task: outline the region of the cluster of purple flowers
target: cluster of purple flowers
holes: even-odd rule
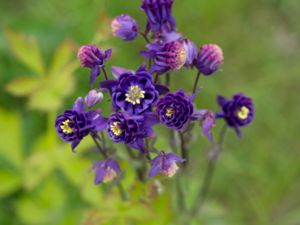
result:
[[[142,65],[135,71],[119,67],[112,67],[111,73],[115,79],[109,80],[105,67],[105,62],[110,59],[112,52],[111,48],[104,51],[93,45],[83,45],[78,52],[78,57],[82,66],[90,69],[90,86],[94,86],[98,76],[103,72],[104,78],[95,89],[90,90],[84,98],[78,97],[72,109],[66,111],[57,117],[55,125],[58,134],[65,142],[70,142],[74,151],[83,138],[90,134],[96,140],[104,141],[98,134],[105,131],[112,142],[126,144],[129,148],[133,148],[150,157],[150,153],[156,154],[155,158],[150,161],[151,168],[149,173],[150,177],[160,174],[169,177],[173,176],[179,168],[178,164],[187,160],[174,154],[152,149],[145,143],[148,138],[156,137],[153,127],[160,124],[177,132],[183,133],[189,131],[189,125],[196,122],[200,125],[203,135],[213,142],[212,128],[216,126],[216,118],[221,118],[240,135],[240,127],[248,125],[254,118],[254,107],[251,99],[242,94],[236,94],[229,100],[221,96],[217,96],[217,102],[221,108],[220,112],[215,113],[207,109],[197,109],[193,102],[198,93],[197,84],[200,74],[207,76],[216,73],[220,68],[223,62],[223,51],[217,44],[204,44],[198,49],[194,43],[177,31],[176,23],[172,13],[173,0],[143,0],[141,6],[147,17],[147,24],[143,33],[134,18],[126,14],[118,16],[113,20],[111,25],[113,35],[127,41],[133,41],[140,35],[145,38],[147,50],[141,51],[141,55],[149,60],[148,69],[146,64]],[[198,75],[193,90],[190,94],[181,89],[173,92],[169,90],[168,84],[162,85],[160,81],[160,76],[169,76],[172,71],[178,70],[183,67],[196,70]],[[111,181],[120,175],[121,171],[117,162],[107,149],[101,149],[104,159],[93,164],[92,169],[96,171],[95,184]],[[110,93],[112,105],[112,114],[102,117],[100,109],[92,109],[103,100],[103,91]]]

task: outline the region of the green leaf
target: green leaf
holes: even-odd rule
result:
[[[39,47],[35,38],[33,37],[26,36],[24,35],[11,30],[6,30],[5,33],[7,42],[9,47],[12,52],[18,59],[35,72],[38,76],[42,76],[45,75],[45,71],[41,56]]]
[[[64,210],[63,209],[66,204],[66,194],[59,179],[54,176],[51,176],[38,188],[33,191],[23,195],[18,201],[16,205],[16,210],[17,214],[20,218],[25,224],[38,224],[36,225],[45,224],[57,224],[58,220],[62,219]]]
[[[45,80],[43,87],[38,90],[32,95],[30,97],[28,104],[29,109],[50,112],[58,111],[56,110],[63,104],[64,98],[68,96],[73,91],[75,84],[73,73],[77,67],[77,62],[72,62],[74,63],[70,63],[54,77],[55,76],[48,76]]]
[[[8,195],[18,189],[21,185],[21,178],[19,173],[11,171],[2,169],[0,169],[1,184],[0,187],[0,198]]]
[[[66,40],[60,44],[55,51],[51,68],[49,74],[50,76],[54,76],[56,77],[61,74],[61,72],[65,70],[65,69],[69,64],[74,57],[75,56],[74,51],[75,53],[74,48],[75,44],[69,40]],[[79,65],[79,63],[76,64]]]
[[[16,113],[5,111],[4,110],[0,108],[0,121],[1,127],[4,129],[0,129],[0,135],[1,139],[0,144],[0,159],[7,161],[10,165],[16,168],[20,168],[22,165],[23,160],[22,151],[21,129],[20,124],[21,122],[20,115]]]
[[[29,77],[21,77],[14,80],[9,83],[5,86],[6,91],[13,95],[18,96],[26,96],[31,94],[35,92],[39,87],[39,84],[40,86],[42,80],[34,77],[31,77],[27,76]]]

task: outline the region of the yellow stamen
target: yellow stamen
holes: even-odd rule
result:
[[[128,102],[129,102],[134,105],[139,104],[140,104],[140,99],[146,98],[145,97],[145,91],[141,90],[138,85],[133,85],[129,87],[131,88],[130,89],[129,92],[125,94],[126,98],[125,100]]]
[[[117,122],[113,122],[110,126],[110,130],[112,131],[115,136],[120,136],[123,132],[124,131],[120,129],[119,124],[121,123]]]
[[[172,117],[174,113],[174,109],[172,108],[167,108],[165,114],[167,117],[171,118]]]
[[[242,108],[241,106],[241,109],[237,111],[237,116],[241,119],[243,120],[248,118],[248,116],[250,112],[250,111],[247,107],[243,106]]]
[[[60,127],[62,129],[63,133],[69,134],[73,133],[73,128],[72,128],[69,126],[70,120],[68,119],[63,122],[62,123]]]

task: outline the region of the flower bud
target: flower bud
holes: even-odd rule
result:
[[[137,36],[138,32],[138,26],[136,21],[130,16],[126,14],[118,16],[112,21],[111,25],[112,31],[114,36],[118,37],[124,40],[125,41],[130,41],[134,40]]]
[[[90,84],[92,85],[97,77],[100,75],[100,70],[104,65],[105,61],[111,56],[112,50],[110,49],[103,51],[95,46],[96,45],[83,45],[79,50],[77,55],[79,59],[82,66],[86,67],[91,69],[90,78]]]
[[[222,50],[218,45],[214,44],[206,44],[201,47],[197,57],[196,64],[197,69],[198,67],[199,72],[203,73],[205,75],[210,75],[217,71],[219,68],[222,63],[223,65],[223,54]]]
[[[88,107],[91,107],[99,103],[103,100],[103,93],[101,92],[97,92],[97,91],[93,89],[94,90],[90,90],[88,94],[87,94],[85,98],[85,102]]]

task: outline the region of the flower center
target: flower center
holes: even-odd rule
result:
[[[117,173],[110,167],[108,167],[106,171],[105,175],[103,179],[103,183],[107,183],[113,180],[117,175]]]
[[[68,134],[74,133],[73,132],[73,127],[72,129],[69,125],[70,121],[68,118],[67,120],[63,121],[60,127],[62,129],[63,133]]]
[[[247,119],[250,112],[250,111],[247,107],[243,106],[242,108],[241,106],[241,109],[237,111],[237,114],[238,118],[243,119],[241,120]]]
[[[110,129],[115,136],[120,136],[123,132],[122,128],[121,130],[119,126],[120,122],[114,122],[110,125]]]
[[[129,102],[134,105],[139,104],[140,104],[140,99],[146,98],[145,97],[145,91],[141,90],[138,85],[132,85],[127,93],[125,94],[126,98],[125,100],[128,102]]]
[[[163,175],[167,176],[168,177],[173,177],[176,173],[179,168],[175,162],[171,163],[170,167],[165,170],[162,171]]]
[[[174,113],[174,109],[172,108],[167,108],[165,114],[168,118],[171,118],[172,117]]]

